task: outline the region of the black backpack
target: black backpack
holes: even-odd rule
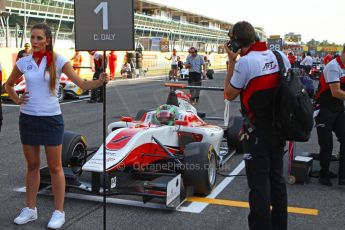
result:
[[[281,55],[278,51],[273,51],[277,59],[280,70],[280,79],[275,94],[273,108],[273,125],[282,136],[286,140],[301,142],[305,142],[309,140],[314,123],[313,118],[313,106],[308,95],[307,91],[302,84],[299,78],[299,69],[289,69],[286,74],[284,62]]]

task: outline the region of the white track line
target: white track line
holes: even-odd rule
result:
[[[2,107],[19,107],[19,105],[11,104],[6,104],[2,103]]]
[[[149,203],[144,203],[141,201],[113,198],[107,198],[107,203],[123,205],[140,207],[156,209],[167,209],[164,204],[153,203],[147,202]],[[208,205],[207,203],[195,202],[191,202],[188,206],[184,207],[180,207],[176,210],[178,211],[192,213],[201,213]],[[66,193],[64,197],[68,198],[98,202],[103,202],[103,197],[99,195],[89,195],[74,193]],[[208,198],[214,198],[220,194],[234,179],[234,177],[227,177],[215,188],[211,194],[206,197]],[[242,161],[232,172],[227,175],[238,175],[244,167],[244,162]],[[50,190],[44,190],[39,192],[40,195],[47,195],[51,196],[52,194]],[[21,187],[23,188],[14,189],[14,191],[19,192],[26,192],[26,187]]]
[[[60,103],[60,105],[69,104],[76,103],[89,100],[91,98],[86,98],[84,99],[80,99],[71,101],[65,102]]]

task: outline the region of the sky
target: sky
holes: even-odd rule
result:
[[[244,20],[249,22],[256,27],[263,27],[267,35],[279,35],[284,36],[284,34],[291,32],[302,35],[302,41],[306,43],[313,38],[318,41],[328,40],[330,43],[334,42],[338,44],[345,44],[345,1],[343,0],[260,0],[192,0],[149,0],[151,1],[181,9],[217,19],[231,23]]]

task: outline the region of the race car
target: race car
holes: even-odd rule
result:
[[[63,143],[62,158],[67,187],[81,190],[100,195],[105,191],[107,195],[134,195],[141,196],[144,203],[156,197],[165,201],[166,207],[174,209],[179,206],[186,196],[194,194],[208,195],[216,185],[217,170],[229,157],[235,150],[224,148],[224,131],[221,127],[206,123],[201,117],[206,115],[197,111],[190,101],[190,95],[178,90],[172,90],[169,94],[166,104],[161,105],[156,109],[145,109],[138,111],[136,117],[122,117],[120,121],[113,122],[108,125],[108,135],[106,139],[106,172],[103,174],[103,145],[93,151],[87,148],[86,137],[72,132],[65,132]],[[40,170],[41,178],[41,189],[51,185],[49,171],[46,166]],[[86,172],[90,173],[91,177],[88,182],[82,182],[80,175]],[[106,180],[105,185],[101,179],[104,174]]]
[[[74,98],[72,99],[78,98],[76,99],[87,97],[89,96],[89,90],[83,90],[71,81],[66,75],[62,74],[61,78],[60,79],[60,83],[57,96],[60,102],[68,98]],[[20,95],[24,93],[26,88],[26,82],[24,77],[20,77],[22,78],[18,79],[14,87],[14,88],[18,95]],[[8,96],[5,91],[4,93],[3,91],[2,97],[6,98]]]
[[[25,80],[23,76],[21,76],[15,83],[15,84],[14,88],[18,95],[22,95],[25,91],[26,85]],[[6,99],[7,97],[8,99],[8,95],[5,89],[5,83],[3,83],[3,91],[1,92],[1,96]]]
[[[69,79],[66,75],[62,74],[62,75],[60,78],[60,84],[57,97],[58,97],[59,101],[60,102],[67,98],[71,98],[75,99],[75,98],[79,99],[81,98],[88,97],[89,95],[89,90],[84,90],[79,87]]]
[[[177,71],[177,80],[182,80],[180,81],[188,80],[189,76],[189,69],[183,68]],[[170,81],[174,80],[173,76],[173,72],[174,71],[170,70],[168,76],[168,80]]]

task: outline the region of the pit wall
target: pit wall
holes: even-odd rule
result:
[[[143,70],[148,70],[144,72],[146,72],[146,76],[164,75],[168,75],[169,69],[170,71],[171,62],[164,57],[170,58],[171,53],[165,53],[153,51],[143,51]],[[20,49],[14,48],[0,48],[0,61],[2,64],[4,71],[3,82],[5,82],[11,71],[15,63],[16,58],[17,54]],[[225,69],[226,63],[226,54],[219,54],[213,53],[208,56],[211,63],[211,69],[218,70]],[[126,54],[125,50],[116,52],[117,58],[117,65],[115,74],[115,78],[121,78],[120,71]],[[91,56],[86,52],[80,52],[83,58],[82,67],[93,67],[93,60]],[[72,49],[59,49],[54,51],[58,53],[69,59],[72,58],[75,51]],[[91,79],[93,74],[92,69],[81,69],[80,75],[84,79]],[[184,52],[177,52],[183,62],[185,62],[187,57],[188,53]],[[109,69],[107,66],[107,71],[109,74]],[[204,53],[200,53],[200,55],[204,55]]]

